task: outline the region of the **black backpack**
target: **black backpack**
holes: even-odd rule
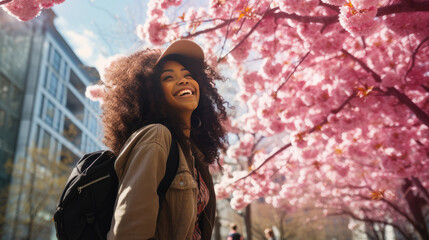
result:
[[[108,231],[109,232],[114,210],[114,204],[116,200],[118,188],[118,181],[114,166],[116,158],[111,151],[100,151],[87,154],[80,159],[70,175],[59,201],[53,218],[55,225],[58,240],[89,240],[106,239]],[[166,192],[174,178],[177,172],[179,160],[178,148],[176,142],[173,137],[171,145],[170,151],[167,161],[166,173],[157,190],[160,206],[165,197]]]

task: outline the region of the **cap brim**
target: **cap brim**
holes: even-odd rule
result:
[[[165,57],[169,55],[176,54],[196,59],[204,59],[204,53],[202,49],[198,44],[193,41],[185,39],[181,39],[183,40],[178,40],[174,42],[169,46],[165,49],[161,56],[157,59],[156,63],[157,65],[159,61]]]

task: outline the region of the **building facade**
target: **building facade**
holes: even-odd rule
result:
[[[51,10],[46,10],[38,17],[22,24],[0,10],[0,163],[0,186],[3,199],[0,219],[2,239],[49,239],[55,237],[52,215],[61,190],[72,166],[82,153],[98,150],[105,148],[100,141],[102,137],[99,121],[100,106],[85,97],[85,89],[99,80],[98,72],[93,68],[84,65],[57,31],[54,25],[55,13]]]

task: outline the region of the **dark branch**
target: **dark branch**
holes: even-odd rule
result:
[[[406,95],[395,88],[393,87],[388,87],[386,93],[397,98],[399,101],[410,109],[422,123],[429,127],[429,116],[419,107]],[[358,63],[364,70],[372,74],[373,77],[376,82],[381,83],[381,77],[370,68],[361,60],[355,57],[346,51],[347,50],[342,49],[342,52],[348,56],[354,61]]]
[[[339,14],[340,12],[339,7],[337,6],[332,5],[325,3],[321,1],[319,2],[319,6],[322,6],[332,10]]]
[[[247,38],[255,31],[258,26],[262,21],[270,9],[269,6],[264,13],[258,21],[250,30],[239,43],[235,46],[224,56],[218,59],[218,62],[220,62],[229,54],[235,50],[241,45],[242,45]]]
[[[414,183],[417,187],[423,194],[424,196],[425,201],[426,199],[426,203],[429,203],[429,193],[425,187],[423,185],[419,179],[413,176],[414,177],[411,177]]]
[[[221,51],[219,56],[221,56],[226,44],[227,39],[230,31],[230,23],[233,21],[229,20],[227,25],[227,29],[223,44],[221,50]],[[230,19],[232,19],[233,11],[231,11]]]
[[[2,0],[4,1],[0,1],[0,5],[2,5],[10,2],[13,0]]]
[[[410,109],[423,124],[429,127],[429,117],[427,113],[425,112],[418,106],[406,95],[395,88],[393,87],[389,87],[387,92],[388,94],[396,97],[399,101]]]
[[[276,18],[286,18],[294,20],[305,23],[321,23],[327,25],[332,24],[338,22],[338,15],[322,16],[302,16],[295,14],[290,14],[283,12],[277,12],[278,8],[274,8],[268,10],[265,15],[260,18],[268,17],[272,16]],[[382,7],[377,9],[377,16],[382,16],[391,14],[404,12],[408,12],[429,11],[429,0],[424,2],[413,2],[412,4],[408,3],[400,3]],[[235,18],[228,20],[224,20],[225,22],[216,26],[184,36],[184,38],[188,38],[197,36],[217,29],[222,27],[226,25],[231,21],[235,21],[239,18]],[[12,1],[10,0],[3,0],[6,1]]]
[[[256,168],[246,175],[240,178],[233,182],[237,182],[250,176],[251,175],[252,175],[260,169],[267,163],[277,155],[291,146],[291,143],[289,143],[283,146],[274,153],[267,158]],[[228,185],[230,185],[229,183]]]
[[[429,11],[429,1],[421,2],[412,1],[414,2],[412,4],[406,3],[400,3],[387,6],[379,8],[377,11],[377,15],[375,16],[382,16],[396,13],[407,12],[408,12]]]
[[[295,20],[299,22],[308,23],[319,23],[328,24],[326,25],[332,24],[338,21],[338,15],[324,16],[302,16],[295,14],[291,14],[283,12],[279,12],[277,13],[273,13],[273,15],[277,18],[285,18]]]
[[[289,143],[283,146],[274,153],[267,158],[256,168],[246,175],[234,181],[235,182],[237,182],[248,177],[256,172],[260,169],[277,155],[288,148],[293,144]],[[357,94],[353,93],[342,103],[340,107],[337,108],[330,111],[330,113],[335,114],[341,111],[356,95]],[[321,123],[316,125],[311,129],[307,131],[307,134],[315,131],[319,129],[320,126],[324,125],[327,121],[328,116],[327,118],[326,116],[325,118]]]
[[[408,75],[412,70],[414,66],[415,62],[415,59],[418,52],[421,46],[427,41],[429,41],[429,36],[425,38],[418,46],[414,51],[411,57],[411,65],[409,69],[407,70],[406,74],[405,74],[403,79],[405,80]]]
[[[376,82],[381,83],[381,77],[370,68],[361,60],[355,57],[351,54],[345,50],[343,48],[341,51],[348,56],[353,59],[353,61],[357,62],[364,70],[372,74],[373,77]]]
[[[427,92],[429,92],[429,87],[426,86],[422,84],[421,87]]]
[[[237,20],[237,18],[233,19],[227,20],[220,24],[211,28],[209,28],[204,30],[198,31],[192,34],[189,34],[183,37],[184,38],[189,38],[193,37],[206,33],[216,30],[223,27],[228,24],[229,24],[229,22],[233,20]]]
[[[364,222],[379,223],[387,225],[390,225],[399,231],[402,235],[406,237],[410,235],[404,231],[400,226],[394,223],[376,219],[371,219],[366,216],[362,217],[359,217],[354,214],[351,212],[346,210],[342,210],[342,212],[332,213],[328,215],[334,216],[332,215],[347,215],[356,220],[362,221]],[[410,239],[412,238],[408,238],[406,239]]]
[[[297,69],[300,65],[307,57],[310,53],[312,51],[308,51],[300,60],[296,65],[293,70],[289,73],[284,82],[279,86],[275,92],[277,94],[280,89],[286,84],[291,77],[296,71]]]

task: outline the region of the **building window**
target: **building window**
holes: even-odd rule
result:
[[[53,142],[52,146],[53,146],[54,159],[56,161],[58,161],[60,154],[60,145],[58,141],[54,138],[53,137]]]
[[[48,62],[51,62],[50,58],[51,59],[52,52],[52,48],[53,48],[51,43],[49,43],[48,56]]]
[[[41,147],[42,150],[48,152],[50,148],[50,144],[51,138],[50,134],[45,131],[41,130],[41,132],[43,132]]]
[[[8,93],[10,88],[9,85],[10,85],[9,81],[8,81],[0,76],[0,99],[2,100],[6,100],[8,97]]]
[[[49,74],[50,72],[48,67],[46,67],[45,72],[44,87],[46,88],[48,87],[49,79]]]
[[[58,84],[58,80],[57,76],[53,73],[51,73],[49,86],[48,90],[55,98],[56,96]]]
[[[12,136],[15,134],[18,127],[18,122],[16,118],[10,115],[8,117],[8,122],[7,129]]]
[[[0,129],[4,126],[5,122],[5,111],[1,109],[0,110]]]
[[[19,88],[15,87],[12,87],[13,91],[11,93],[11,106],[13,110],[17,111],[19,108],[20,103],[20,99],[22,98],[23,93]]]
[[[73,166],[75,162],[79,160],[78,156],[77,156],[71,151],[66,147],[63,144],[61,148],[60,161],[63,163],[67,165]]]
[[[95,116],[89,115],[88,116],[88,121],[87,126],[91,133],[95,135],[97,134],[98,127],[97,124],[97,118],[93,117]]]
[[[61,61],[61,57],[58,51],[56,50],[54,50],[54,53],[52,61],[52,65],[57,72],[58,73],[60,73]]]
[[[58,100],[62,105],[63,101],[65,92],[64,89],[65,89],[64,84],[61,80],[59,83],[59,89]]]
[[[57,109],[57,118],[56,122],[55,127],[54,127],[56,131],[60,131],[60,130],[62,119],[61,111]]]
[[[41,95],[40,108],[40,112],[39,117],[43,119],[43,115],[44,107],[45,103],[44,105],[45,98],[44,95]]]
[[[44,121],[49,125],[52,126],[53,124],[55,111],[55,107],[53,103],[51,101],[47,100],[46,112],[44,117]]]
[[[67,97],[66,108],[77,118],[82,121],[84,116],[84,106],[76,96],[68,89],[67,93]]]
[[[78,77],[74,72],[75,71],[70,71],[70,84],[84,96],[85,94],[86,87],[84,83]]]
[[[81,144],[82,135],[82,131],[67,117],[64,118],[64,123],[63,136],[77,147],[79,148]]]
[[[61,76],[65,81],[66,79],[68,70],[68,66],[66,62],[64,62],[63,67],[61,72]]]
[[[96,146],[95,142],[90,139],[89,137],[87,140],[86,146],[87,152],[92,152],[96,151]]]

